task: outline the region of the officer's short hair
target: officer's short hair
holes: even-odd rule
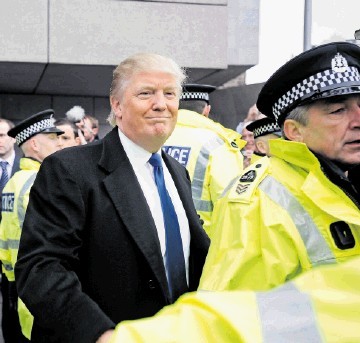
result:
[[[207,104],[208,104],[206,101],[202,100],[194,100],[188,101],[180,100],[179,105],[179,109],[183,109],[196,112],[198,113],[202,113],[202,112]]]

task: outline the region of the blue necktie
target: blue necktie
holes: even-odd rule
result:
[[[2,174],[0,180],[0,191],[2,194],[3,189],[8,181],[9,179],[7,170],[7,166],[8,162],[4,161],[1,161],[0,164],[2,170]]]
[[[161,158],[159,154],[153,154],[149,160],[149,162],[154,168],[154,176],[161,202],[165,228],[166,242],[166,252],[165,257],[167,264],[168,279],[169,289],[173,303],[177,298],[188,290],[186,279],[184,256],[182,243],[177,215],[170,197],[166,189],[162,164]]]

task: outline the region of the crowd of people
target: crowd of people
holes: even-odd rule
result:
[[[210,94],[216,87],[186,83],[187,73],[172,59],[158,54],[140,53],[126,58],[115,68],[109,94],[111,109],[108,121],[113,128],[105,137],[98,137],[99,122],[76,105],[55,122],[52,109],[36,113],[16,125],[5,119],[0,119],[0,139],[2,214],[0,229],[0,259],[2,263],[3,327],[5,342],[198,342],[356,342],[360,340],[358,326],[360,322],[360,181],[360,46],[345,42],[334,42],[315,47],[293,58],[276,71],[264,85],[245,120],[234,130],[225,127],[211,119]],[[23,153],[21,160],[14,152],[15,141]]]

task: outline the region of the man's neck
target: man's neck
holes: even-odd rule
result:
[[[11,158],[13,156],[15,156],[15,150],[13,149],[9,151],[2,155],[0,155],[0,158],[3,160],[7,160]]]

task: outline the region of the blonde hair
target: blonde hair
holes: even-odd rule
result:
[[[173,60],[164,56],[152,53],[138,53],[127,58],[118,65],[113,72],[113,76],[110,91],[110,98],[116,94],[122,95],[128,82],[133,75],[145,71],[160,71],[170,73],[175,77],[177,84],[179,98],[181,93],[183,85],[187,77],[186,74],[185,69],[181,67]],[[107,120],[112,126],[116,125],[114,112],[111,110]]]

